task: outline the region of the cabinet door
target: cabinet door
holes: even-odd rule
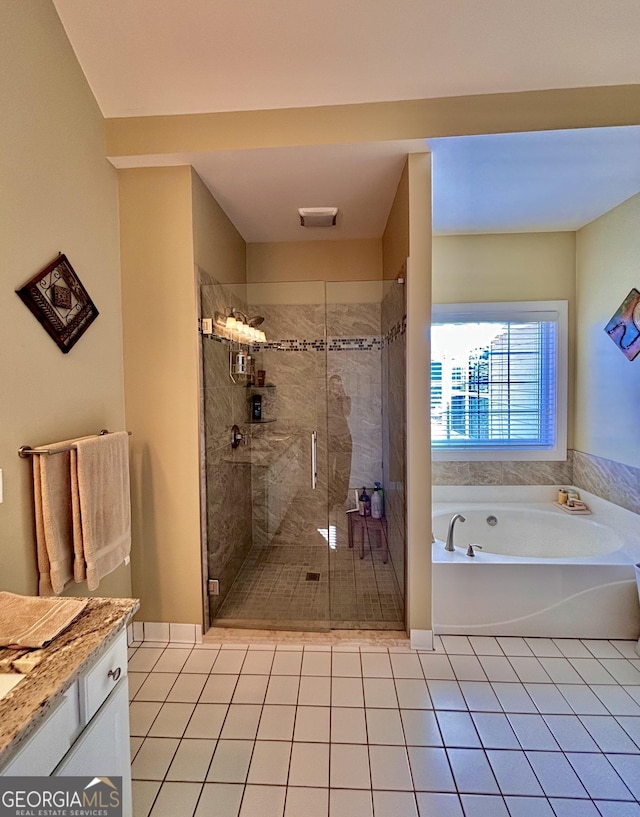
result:
[[[131,781],[128,702],[128,686],[126,678],[122,678],[97,713],[87,726],[53,773],[60,776],[93,776],[100,777],[121,776],[123,780],[123,815],[131,815]]]

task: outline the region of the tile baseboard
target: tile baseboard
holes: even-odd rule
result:
[[[129,643],[147,641],[187,644],[202,644],[202,624],[171,623],[165,622],[143,622],[135,621],[128,625],[127,631]]]

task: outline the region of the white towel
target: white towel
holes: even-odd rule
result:
[[[129,555],[131,546],[131,520],[128,448],[129,448],[127,431],[79,440],[76,451],[71,451],[72,497],[75,561],[74,566],[74,577],[78,583],[86,578],[89,590],[96,590],[101,578],[115,570]]]
[[[43,596],[61,593],[74,576],[73,562],[74,558],[71,488],[71,452],[61,450],[77,443],[77,438],[43,446],[56,453],[33,455],[34,498],[36,531],[37,559],[39,574],[39,594]]]

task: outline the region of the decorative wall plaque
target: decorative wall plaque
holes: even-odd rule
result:
[[[640,352],[640,292],[634,288],[630,292],[606,326],[605,330],[618,347],[629,360],[633,360]]]
[[[35,276],[16,292],[62,351],[66,353],[71,349],[98,315],[98,311],[65,255],[60,254],[55,260]]]

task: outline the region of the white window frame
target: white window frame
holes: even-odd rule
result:
[[[432,446],[432,461],[561,461],[567,459],[568,368],[568,302],[564,300],[550,301],[500,302],[456,304],[434,304],[432,308],[432,324],[456,322],[509,321],[537,321],[548,320],[549,313],[557,315],[556,384],[555,447],[548,449],[535,449],[507,446],[503,448],[489,447],[449,448]]]

